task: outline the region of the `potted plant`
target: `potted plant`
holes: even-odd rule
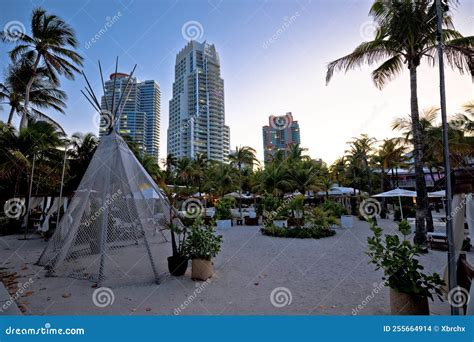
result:
[[[186,252],[185,243],[187,235],[187,227],[181,227],[170,222],[167,226],[171,233],[172,251],[172,256],[168,256],[168,268],[171,275],[176,276],[180,276],[184,275],[186,271],[188,266],[188,262],[189,258]]]
[[[423,272],[423,268],[418,259],[420,252],[420,247],[417,245],[413,245],[408,241],[407,237],[410,232],[410,226],[406,220],[402,220],[399,225],[399,229],[404,239],[402,239],[397,235],[386,235],[382,239],[382,233],[383,229],[379,227],[373,222],[370,223],[374,236],[368,238],[368,251],[367,253],[370,258],[370,262],[376,265],[376,269],[383,269],[385,284],[390,287],[390,301],[391,313],[395,315],[429,315],[429,309],[428,298],[433,299],[433,294],[436,294],[441,301],[442,299],[441,287],[445,284],[437,273],[429,275]]]
[[[231,209],[235,204],[235,198],[223,198],[215,205],[215,215],[217,227],[219,229],[226,229],[231,228],[232,224],[232,216]]]
[[[213,276],[213,266],[212,259],[220,252],[222,240],[222,236],[215,234],[213,226],[203,224],[202,219],[198,218],[192,228],[185,242],[185,247],[187,254],[192,260],[192,279],[197,280],[206,280]]]

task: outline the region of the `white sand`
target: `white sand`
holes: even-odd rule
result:
[[[185,277],[166,277],[161,285],[114,288],[114,303],[101,309],[93,304],[92,295],[95,289],[89,281],[66,278],[45,278],[41,267],[34,265],[46,242],[37,238],[26,241],[17,240],[19,236],[0,237],[0,267],[7,268],[1,271],[18,272],[18,282],[25,283],[31,276],[33,283],[28,289],[29,293],[18,300],[29,315],[100,315],[104,314],[127,315],[173,315],[182,304],[179,314],[218,315],[351,315],[358,305],[362,305],[357,314],[362,315],[389,315],[389,289],[376,286],[381,282],[382,271],[375,271],[365,254],[367,247],[366,239],[371,233],[366,222],[357,222],[353,229],[338,228],[335,236],[318,240],[308,239],[288,239],[263,236],[257,227],[236,227],[220,232],[224,237],[222,252],[215,260],[216,273],[209,284],[190,280],[190,266]],[[426,270],[442,273],[447,257],[444,251],[432,251],[422,258]],[[275,307],[270,300],[271,292],[278,287],[286,287],[291,293],[291,303],[282,307]],[[432,314],[449,314],[448,303],[430,302]],[[378,220],[388,233],[393,233],[394,223],[387,220]],[[159,262],[160,272],[166,272],[166,259]],[[164,245],[170,251],[162,251],[164,255],[170,255],[171,245]]]

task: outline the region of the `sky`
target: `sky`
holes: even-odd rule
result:
[[[215,44],[221,60],[221,75],[224,80],[226,124],[230,126],[232,150],[237,146],[250,146],[256,149],[258,158],[263,159],[262,126],[268,124],[269,115],[283,115],[289,111],[300,124],[302,147],[307,148],[307,154],[330,163],[343,154],[347,147],[346,142],[364,132],[380,140],[398,135],[390,127],[392,119],[409,114],[409,80],[407,70],[380,91],[373,84],[369,74],[373,68],[364,67],[359,70],[336,74],[330,84],[326,86],[325,78],[327,63],[350,52],[361,42],[373,38],[374,26],[368,14],[372,1],[366,0],[132,0],[0,0],[0,28],[9,26],[24,27],[29,33],[29,20],[33,8],[40,6],[66,20],[75,29],[79,43],[78,51],[85,59],[83,68],[97,94],[102,94],[97,62],[100,58],[105,76],[113,72],[115,57],[119,56],[119,71],[128,72],[138,63],[135,75],[139,80],[156,80],[161,87],[161,134],[160,159],[166,156],[166,131],[168,127],[168,107],[172,94],[175,57],[191,38]],[[60,123],[68,134],[89,132],[98,133],[97,115],[79,91],[86,85],[81,76],[72,81],[62,79],[61,87],[68,95],[66,115],[50,112],[51,116]],[[473,99],[474,93],[470,75],[461,75],[448,69],[446,76],[448,114],[452,115],[460,111],[463,104]],[[419,109],[439,105],[438,69],[424,65],[419,70]],[[453,13],[455,27],[464,35],[474,35],[474,0],[462,0]],[[3,73],[9,62],[7,52],[15,45],[0,42],[0,68]],[[0,111],[0,120],[7,121],[8,107]]]

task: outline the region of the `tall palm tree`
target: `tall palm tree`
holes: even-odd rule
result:
[[[392,80],[407,67],[410,74],[410,101],[414,149],[414,158],[416,177],[417,205],[415,242],[419,244],[426,244],[426,232],[425,221],[427,205],[427,194],[423,168],[422,137],[420,131],[417,89],[417,70],[423,59],[434,65],[437,46],[437,31],[436,8],[434,0],[376,0],[372,6],[369,13],[377,26],[375,38],[371,41],[362,43],[351,53],[328,64],[326,80],[329,83],[335,71],[347,71],[365,64],[371,65],[382,62],[372,73],[372,78],[376,86],[381,89],[387,83]],[[455,30],[448,9],[444,14],[443,22],[444,28],[443,32],[445,44],[444,49],[447,62],[451,67],[461,72],[470,72],[466,54],[459,48],[462,47],[470,51],[474,48],[474,37],[464,37]],[[446,4],[452,4],[456,1],[445,0]]]
[[[351,170],[352,180],[354,189],[358,187],[360,190],[366,183],[368,192],[372,193],[371,176],[369,161],[373,151],[373,146],[376,141],[374,137],[370,137],[366,134],[362,134],[360,137],[356,138],[349,142],[349,148],[346,152],[346,160],[349,161],[349,165]]]
[[[255,149],[247,146],[237,147],[236,148],[235,152],[229,155],[230,164],[236,168],[237,168],[238,172],[239,186],[239,206],[240,218],[243,219],[242,206],[242,177],[243,179],[242,171],[244,166],[252,169],[254,164],[258,164],[258,161],[256,157],[256,153]]]
[[[74,79],[74,73],[79,72],[79,68],[82,64],[83,59],[78,53],[73,50],[78,46],[74,31],[67,22],[55,15],[49,14],[42,8],[37,8],[33,10],[31,21],[31,36],[24,33],[20,34],[16,42],[16,46],[10,51],[10,57],[15,63],[24,58],[33,61],[30,78],[25,87],[24,108],[20,127],[27,127],[28,123],[29,110],[32,86],[38,76],[38,68],[45,67],[48,76],[52,82],[58,84],[59,80],[59,76],[64,76],[69,79]],[[3,31],[2,36],[8,34]]]
[[[193,161],[192,166],[193,177],[198,189],[199,197],[201,197],[202,189],[204,178],[206,174],[207,168],[209,161],[206,154],[198,153]]]
[[[26,85],[29,81],[31,76],[32,68],[31,63],[25,59],[18,63],[10,65],[6,73],[4,83],[0,83],[0,101],[10,106],[10,110],[8,118],[7,124],[11,125],[15,113],[21,114],[25,106],[25,93]],[[67,99],[67,95],[48,79],[45,68],[38,68],[36,77],[31,85],[30,96],[31,111],[40,119],[48,121],[56,126],[61,127],[54,120],[49,117],[41,110],[51,108],[57,111],[63,113],[66,106],[65,100]]]

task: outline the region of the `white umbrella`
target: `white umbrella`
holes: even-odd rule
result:
[[[371,196],[374,197],[398,197],[399,201],[401,216],[402,219],[404,219],[401,202],[401,197],[416,197],[416,192],[414,191],[398,188],[392,190],[378,194]]]
[[[229,197],[238,198],[241,196],[236,192],[230,192],[232,193],[228,193],[223,196],[224,197]]]
[[[435,198],[442,198],[446,197],[446,191],[444,190],[439,190],[441,191],[430,192],[428,193],[428,197]]]

